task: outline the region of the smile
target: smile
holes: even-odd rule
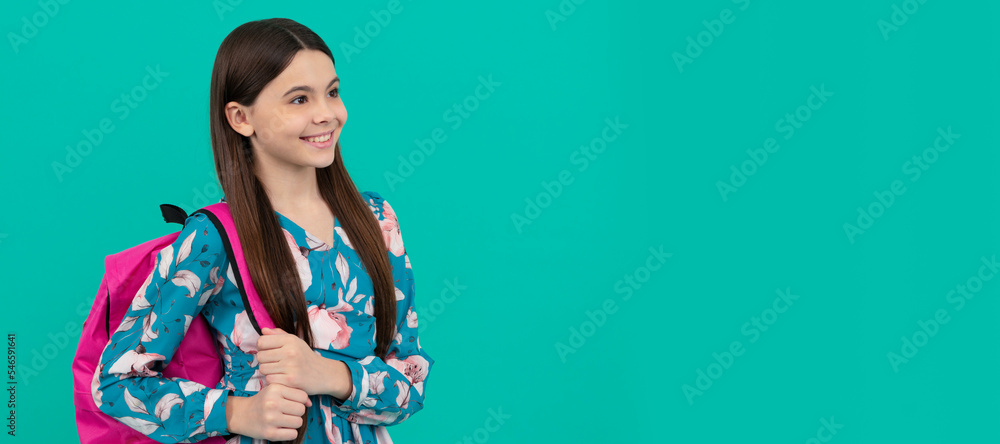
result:
[[[328,141],[332,137],[332,133],[336,130],[332,130],[317,136],[305,137],[301,137],[300,139],[310,142],[317,143],[322,143]]]

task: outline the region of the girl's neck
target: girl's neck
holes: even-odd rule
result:
[[[313,208],[325,202],[319,191],[315,167],[301,167],[293,170],[287,169],[266,169],[258,172],[258,176],[264,187],[275,210],[282,213],[301,213]]]

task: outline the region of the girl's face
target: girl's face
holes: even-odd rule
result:
[[[335,154],[334,149],[347,118],[347,112],[339,93],[339,81],[331,59],[320,50],[299,50],[285,70],[264,87],[252,106],[247,107],[234,102],[227,104],[226,112],[230,123],[236,131],[250,139],[254,154],[260,166],[290,170],[309,167],[324,168],[333,163]]]

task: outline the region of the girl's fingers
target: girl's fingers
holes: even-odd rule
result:
[[[281,410],[284,415],[281,415],[276,424],[277,426],[282,427],[296,429],[301,426],[302,422],[301,413],[297,415],[292,414],[283,409]],[[295,404],[293,403],[286,403],[289,404]]]
[[[281,392],[284,398],[293,401],[303,404],[311,405],[311,401],[308,396],[306,392],[301,389],[285,386]]]
[[[306,410],[306,406],[304,404],[297,402],[283,402],[280,409],[281,412],[287,415],[295,416],[300,417],[304,414]]]
[[[281,370],[278,363],[264,363],[260,364],[258,368],[261,373],[265,375],[280,373]]]

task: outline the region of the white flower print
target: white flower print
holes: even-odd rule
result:
[[[387,201],[382,201],[384,219],[379,221],[382,231],[384,240],[390,252],[396,256],[401,256],[405,253],[402,239],[395,212]]]
[[[417,313],[410,307],[409,307],[406,315],[407,325],[410,328],[417,328],[418,324]]]
[[[384,425],[380,425],[375,427],[375,435],[378,443],[381,444],[393,444],[393,443],[385,426]]]
[[[213,267],[210,272],[209,282],[215,286],[204,291],[202,294],[198,305],[204,305],[210,297],[219,293],[220,293],[224,286],[225,282],[225,277],[220,275],[219,271],[219,267]]]
[[[182,392],[185,397],[190,395],[195,392],[206,388],[207,387],[197,382],[179,378],[174,377],[169,379],[177,383],[181,389]]]
[[[117,360],[109,371],[109,373],[122,375],[123,377],[134,376],[157,376],[159,373],[148,368],[149,364],[154,361],[161,361],[165,359],[165,356],[155,353],[141,353],[134,350],[129,350]],[[139,349],[144,352],[145,348],[140,344]]]
[[[314,340],[314,346],[323,349],[327,349],[331,348],[338,350],[346,348],[349,346],[350,337],[353,329],[347,325],[346,318],[343,314],[334,307],[333,309],[327,309],[325,303],[318,306],[314,305],[310,306],[307,311]]]
[[[230,263],[227,269],[227,276],[231,283],[232,282],[233,286],[238,288],[239,287],[238,283],[234,274],[234,270],[232,264]]]
[[[333,423],[332,419],[334,415],[332,412],[330,407],[322,403],[320,407],[323,414],[324,420],[324,427],[329,443],[336,444],[344,444],[341,437],[340,429]]]
[[[373,299],[375,298],[369,298],[366,302],[364,309],[364,313],[365,313],[370,316],[374,316]]]
[[[102,399],[103,392],[99,390],[100,384],[100,374],[103,370],[104,365],[102,363],[95,372],[92,379],[91,388],[94,400],[97,407],[99,407],[103,404]]]
[[[349,276],[349,268],[346,260],[340,252],[338,252],[335,262],[336,269],[341,279],[341,283],[345,286],[347,285],[347,280]]]
[[[388,377],[388,371],[378,371],[369,375],[370,380],[369,385],[369,389],[372,393],[377,395],[382,393],[384,389],[384,379]]]
[[[173,260],[173,245],[168,245],[160,251],[160,258],[159,262],[158,269],[159,274],[162,279],[166,279],[168,271]]]
[[[153,413],[162,421],[168,420],[170,415],[170,409],[175,405],[183,405],[184,400],[175,393],[167,393],[158,401]]]
[[[149,342],[154,339],[158,338],[158,329],[154,330],[150,328],[156,321],[156,314],[153,310],[148,315],[144,317],[143,326],[143,333],[141,337],[140,342]]]
[[[183,260],[187,258],[191,251],[194,238],[198,232],[192,232],[183,242],[178,252],[175,265],[179,265]]]
[[[398,387],[397,402],[401,409],[405,409],[408,407],[408,403],[410,396],[410,386],[406,382],[401,380],[397,380],[395,384]]]
[[[339,226],[335,226],[335,232],[340,236],[341,242],[349,248],[353,249],[354,248],[350,240],[347,236],[345,230]]]
[[[264,376],[259,370],[260,369],[255,369],[254,373],[249,379],[244,390],[251,392],[258,392],[263,389],[266,384],[265,374]]]
[[[183,269],[177,271],[171,281],[175,286],[184,287],[188,290],[186,297],[194,297],[194,296],[201,285],[201,279],[195,273],[190,270]]]
[[[333,247],[332,246],[324,243],[323,241],[314,236],[310,233],[306,232],[306,243],[310,250],[321,251],[326,251]]]
[[[155,272],[155,270],[150,272],[146,279],[134,297],[130,309],[132,311],[139,311],[151,307],[151,305],[144,296]]]
[[[300,279],[304,292],[310,287],[312,280],[312,275],[308,259],[302,252],[296,241],[290,232],[286,229],[282,228],[286,241],[291,251]]]
[[[401,360],[397,359],[395,353],[390,353],[385,360],[386,363],[395,368],[413,383],[421,382],[426,378],[428,367],[428,363],[421,355],[413,355]]]
[[[255,355],[258,352],[257,343],[259,335],[253,327],[245,309],[235,316],[234,321],[234,327],[230,339],[238,348],[246,353]]]

